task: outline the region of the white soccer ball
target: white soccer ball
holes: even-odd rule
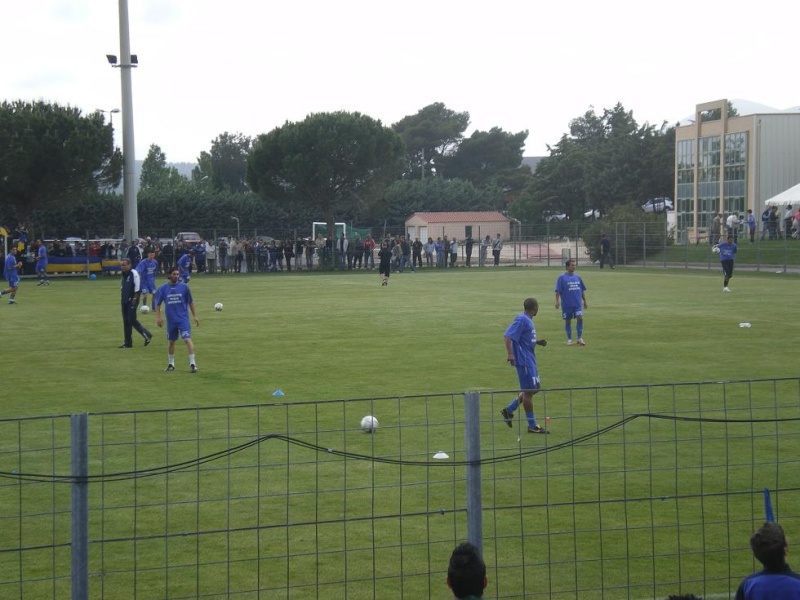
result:
[[[214,309],[217,311],[222,311],[223,309],[223,304],[219,302],[214,305]]]
[[[377,418],[368,414],[367,416],[363,417],[360,424],[362,430],[366,433],[374,433],[379,425]]]
[[[718,254],[720,253],[720,251],[719,247],[715,246],[712,248],[712,252]]]
[[[150,310],[149,306],[145,304],[140,307],[140,312],[143,313],[149,313],[150,311]]]

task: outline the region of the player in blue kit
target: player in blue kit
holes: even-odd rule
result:
[[[194,252],[190,250],[180,257],[177,262],[177,266],[179,270],[179,279],[184,283],[189,283],[191,274],[191,269],[194,257]]]
[[[714,247],[714,251],[719,253],[722,268],[724,275],[723,292],[729,292],[731,291],[728,285],[733,274],[734,266],[734,260],[737,249],[737,244],[733,242],[733,236],[729,235],[727,238],[726,242],[720,242]]]
[[[37,241],[38,247],[36,254],[37,258],[35,266],[38,281],[37,286],[43,286],[41,285],[49,286],[50,282],[47,276],[48,255],[46,246],[41,239]]]
[[[140,285],[142,305],[148,305],[147,296],[151,294],[153,303],[151,307],[155,311],[155,297],[156,289],[155,278],[158,271],[158,263],[155,259],[155,251],[148,252],[147,258],[139,262],[136,268],[140,276]]]
[[[533,409],[532,396],[537,393],[541,386],[535,355],[535,345],[547,346],[546,340],[537,340],[534,323],[532,319],[538,312],[539,305],[537,299],[529,297],[524,300],[524,312],[518,315],[507,329],[504,335],[504,341],[507,353],[507,364],[516,367],[521,390],[517,397],[505,408],[501,409],[501,415],[508,427],[512,428],[513,414],[521,403],[525,411],[528,424],[528,433],[545,434],[550,432],[537,424]]]
[[[7,304],[16,304],[15,297],[18,287],[20,279],[19,275],[19,271],[22,267],[22,263],[18,259],[18,248],[12,247],[6,257],[4,264],[4,276],[8,282],[8,287],[0,292],[0,296],[11,294]]]
[[[568,347],[572,345],[572,328],[571,324],[572,318],[576,319],[577,337],[577,345],[586,346],[582,337],[583,329],[583,312],[588,306],[585,296],[586,287],[583,282],[581,277],[574,273],[576,266],[575,261],[571,259],[565,262],[566,272],[560,275],[555,285],[555,309],[562,308],[562,317],[565,323],[565,329]]]
[[[167,324],[168,354],[168,364],[165,371],[174,371],[174,356],[175,342],[180,336],[185,343],[189,354],[190,372],[197,373],[194,347],[191,337],[191,326],[188,314],[190,310],[196,326],[201,325],[196,315],[195,307],[190,289],[184,282],[179,281],[179,270],[175,268],[170,271],[168,278],[169,282],[162,285],[155,294],[156,322],[158,327],[163,327],[164,322],[161,311],[161,305],[164,304]]]

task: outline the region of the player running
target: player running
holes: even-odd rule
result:
[[[525,311],[518,315],[507,329],[504,335],[504,341],[507,353],[507,364],[516,367],[521,391],[515,399],[505,408],[500,411],[505,422],[511,429],[514,412],[521,403],[525,411],[528,424],[528,433],[541,434],[548,434],[549,431],[538,425],[533,411],[532,396],[539,391],[541,385],[535,357],[535,345],[547,346],[546,340],[537,340],[534,323],[532,319],[538,312],[539,305],[535,298],[530,297],[525,299],[523,306]]]
[[[734,260],[737,250],[737,246],[732,235],[728,235],[726,242],[720,242],[714,247],[714,251],[719,253],[719,255],[724,276],[723,291],[727,293],[731,291],[728,286],[729,282],[732,277],[734,268]]]
[[[37,286],[43,286],[41,285],[49,286],[50,282],[47,273],[48,257],[46,245],[44,244],[42,240],[38,240],[37,258],[35,266],[38,281]]]
[[[560,275],[555,285],[555,309],[562,308],[562,317],[565,323],[565,330],[567,338],[566,346],[573,346],[571,321],[575,317],[577,332],[577,345],[586,346],[582,337],[583,329],[583,312],[588,306],[584,293],[586,289],[581,277],[574,273],[576,266],[575,260],[570,259],[565,262],[566,272]]]
[[[174,359],[175,340],[180,336],[185,343],[189,354],[190,372],[197,373],[194,347],[191,337],[191,328],[188,311],[190,310],[196,326],[201,325],[196,315],[195,307],[189,286],[179,280],[179,272],[178,268],[172,268],[168,278],[169,282],[162,285],[155,294],[156,322],[158,327],[163,327],[164,322],[161,311],[161,305],[164,304],[167,324],[168,354],[168,364],[165,371],[169,372],[175,370]]]

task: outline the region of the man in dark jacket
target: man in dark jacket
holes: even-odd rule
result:
[[[144,345],[147,346],[152,339],[151,333],[138,322],[137,313],[141,291],[140,286],[140,277],[138,272],[132,268],[131,262],[127,257],[120,260],[121,273],[121,303],[124,331],[124,341],[120,348],[132,348],[132,330],[135,329],[144,337]]]

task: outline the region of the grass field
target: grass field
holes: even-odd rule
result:
[[[795,347],[800,325],[793,315],[800,279],[795,274],[737,272],[726,295],[717,272],[651,269],[579,270],[587,285],[586,348],[566,347],[560,314],[553,306],[553,285],[561,269],[506,268],[394,274],[384,289],[374,273],[196,276],[191,284],[202,325],[193,331],[200,372],[190,375],[184,347],[178,347],[175,373],[165,373],[166,347],[150,314],[140,320],[158,336],[147,349],[136,336],[133,350],[123,350],[116,278],[58,280],[45,289],[25,280],[16,306],[0,305],[5,418],[111,411],[130,411],[273,404],[275,389],[282,389],[285,407],[182,414],[102,417],[103,429],[91,433],[102,443],[104,472],[123,470],[134,454],[138,465],[167,464],[214,452],[251,439],[251,432],[305,434],[324,447],[346,447],[349,452],[418,459],[438,449],[462,452],[459,394],[468,389],[485,393],[483,444],[489,456],[518,450],[515,431],[490,426],[494,413],[512,396],[517,376],[505,363],[502,333],[529,294],[540,299],[537,334],[551,343],[537,352],[545,392],[535,400],[553,419],[553,435],[522,440],[522,450],[573,440],[635,412],[705,411],[710,415],[753,414],[750,403],[760,392],[776,394],[768,385],[748,392],[734,385],[722,399],[709,392],[698,403],[675,397],[674,388],[599,391],[594,387],[792,377],[800,365]],[[245,514],[258,513],[259,526],[278,524],[289,511],[281,502],[292,488],[292,521],[310,523],[275,544],[291,550],[291,560],[276,553],[271,567],[229,559],[264,540],[208,536],[203,562],[220,562],[221,581],[203,582],[191,562],[170,568],[168,585],[161,566],[198,549],[195,540],[139,541],[136,596],[132,595],[130,574],[106,579],[104,597],[222,597],[231,579],[253,591],[269,579],[275,598],[447,597],[430,583],[430,568],[444,568],[455,530],[463,537],[463,515],[432,521],[426,514],[431,506],[453,505],[454,489],[462,485],[463,470],[391,468],[285,448],[281,463],[267,446],[251,456],[236,455],[216,471],[175,474],[167,483],[148,481],[104,485],[102,499],[105,537],[118,519],[126,535],[142,534],[170,508],[170,529],[236,527]],[[679,431],[686,443],[676,447],[677,424],[636,423],[605,445],[572,447],[569,457],[548,454],[538,468],[522,467],[522,461],[486,466],[486,495],[496,508],[484,526],[493,543],[486,549],[493,581],[501,579],[523,595],[496,587],[491,597],[599,597],[653,597],[655,572],[671,583],[696,579],[698,563],[724,563],[737,574],[751,564],[740,557],[733,563],[719,550],[705,558],[706,538],[731,529],[712,519],[709,530],[695,531],[707,512],[727,515],[729,499],[710,499],[683,509],[681,552],[661,538],[674,527],[673,514],[653,514],[653,505],[620,499],[739,486],[761,454],[759,441],[736,446],[737,426],[694,425]],[[393,524],[358,520],[343,528],[340,519],[374,511],[376,488],[385,514],[416,514],[401,524],[402,547],[393,544]],[[376,405],[369,401],[313,404],[330,399],[392,397],[380,403],[382,428],[375,437],[347,434]],[[19,544],[64,537],[65,521],[45,519],[39,532],[33,515],[19,527]],[[376,594],[372,569],[377,555],[393,569],[401,564],[405,587]],[[762,442],[790,457],[800,454],[796,427]],[[103,569],[122,573],[131,561],[130,549],[116,555],[108,549]],[[26,437],[25,444],[46,448],[56,437],[46,424]],[[0,497],[0,513],[16,514],[22,495],[7,488]],[[64,569],[65,555],[58,552],[25,573]],[[755,510],[750,510],[733,529],[744,548]],[[46,487],[38,500],[69,507],[62,492]],[[791,486],[799,479],[795,463],[782,471],[781,484]],[[652,552],[630,551],[630,528]],[[7,460],[18,440],[7,434],[1,444]],[[682,464],[686,475],[679,484],[666,464]],[[610,504],[578,506],[592,492]],[[520,559],[540,544],[548,548],[545,556]],[[323,537],[331,540],[322,559],[315,543]],[[167,431],[171,442],[145,443]],[[225,439],[210,433],[224,420]],[[321,480],[334,492],[314,493]],[[778,481],[777,466],[771,465],[767,479]],[[280,593],[290,580],[298,587],[291,593]],[[521,540],[510,536],[520,529],[528,532]],[[336,584],[349,576],[345,594]],[[215,313],[213,303],[224,302],[225,310]],[[131,496],[145,507],[132,510]],[[583,557],[578,573],[571,561]],[[370,572],[362,581],[351,573]],[[642,587],[630,596],[632,582]]]

